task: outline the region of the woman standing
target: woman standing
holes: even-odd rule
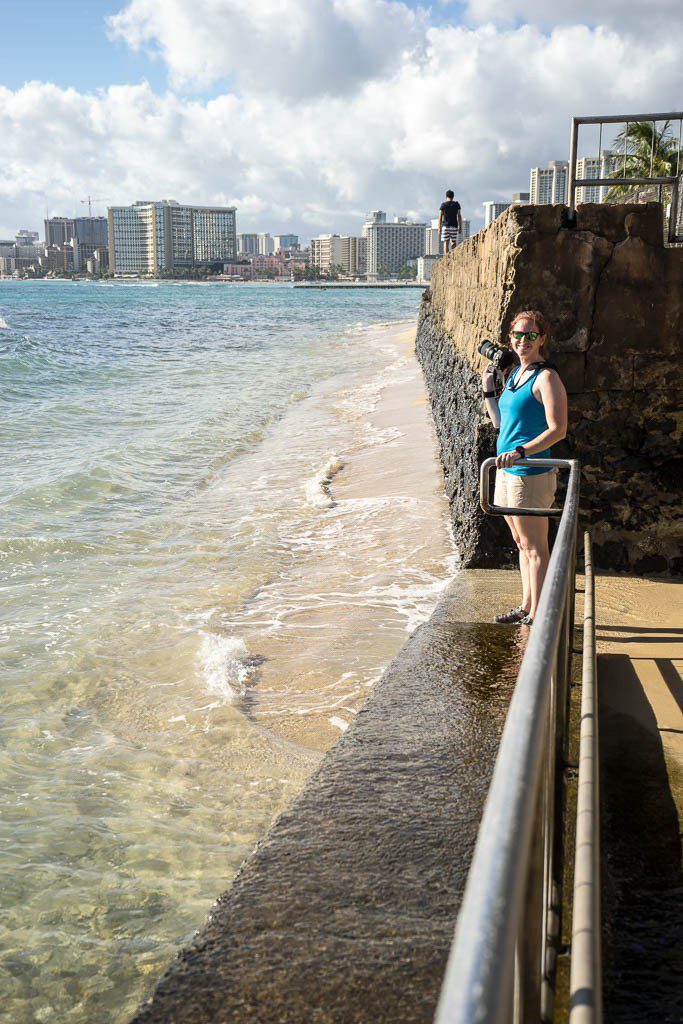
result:
[[[517,314],[511,324],[510,345],[520,362],[509,375],[499,399],[496,399],[494,370],[490,364],[483,370],[482,381],[488,414],[499,432],[496,463],[497,467],[494,500],[495,504],[510,507],[551,508],[556,488],[556,470],[542,467],[519,466],[520,459],[551,458],[551,445],[565,438],[567,427],[567,394],[557,372],[546,362],[549,340],[549,324],[539,310],[528,310]],[[549,561],[548,517],[504,516],[519,552],[519,564],[522,582],[522,598],[519,606],[494,617],[496,622],[532,625]]]

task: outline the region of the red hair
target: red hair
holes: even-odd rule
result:
[[[527,319],[532,320],[537,328],[539,333],[544,339],[540,349],[540,354],[546,357],[550,340],[550,334],[551,330],[549,322],[541,311],[532,309],[518,312],[511,321],[510,330],[514,330],[514,326],[520,319]]]

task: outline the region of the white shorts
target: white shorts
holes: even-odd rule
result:
[[[494,504],[505,507],[550,508],[553,504],[557,483],[557,473],[555,468],[543,473],[530,475],[521,475],[510,473],[504,470],[496,469],[494,496]]]

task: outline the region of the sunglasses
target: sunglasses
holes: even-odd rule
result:
[[[525,336],[529,341],[534,342],[540,337],[540,332],[534,331],[511,331],[510,333],[512,338],[520,342]]]

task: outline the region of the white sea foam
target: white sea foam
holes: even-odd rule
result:
[[[8,324],[4,318],[0,316],[0,329],[6,330],[10,329]]]
[[[329,718],[330,725],[331,724],[343,732],[348,729],[349,723],[343,719],[337,716],[333,716]]]
[[[344,467],[344,461],[337,455],[332,455],[318,472],[306,482],[305,489],[306,499],[308,503],[320,508],[334,508],[335,502],[331,493],[330,486],[332,479]]]
[[[200,660],[202,673],[207,691],[229,702],[244,693],[246,682],[253,669],[248,660],[246,645],[240,637],[228,637],[211,633],[203,633],[200,653]]]

